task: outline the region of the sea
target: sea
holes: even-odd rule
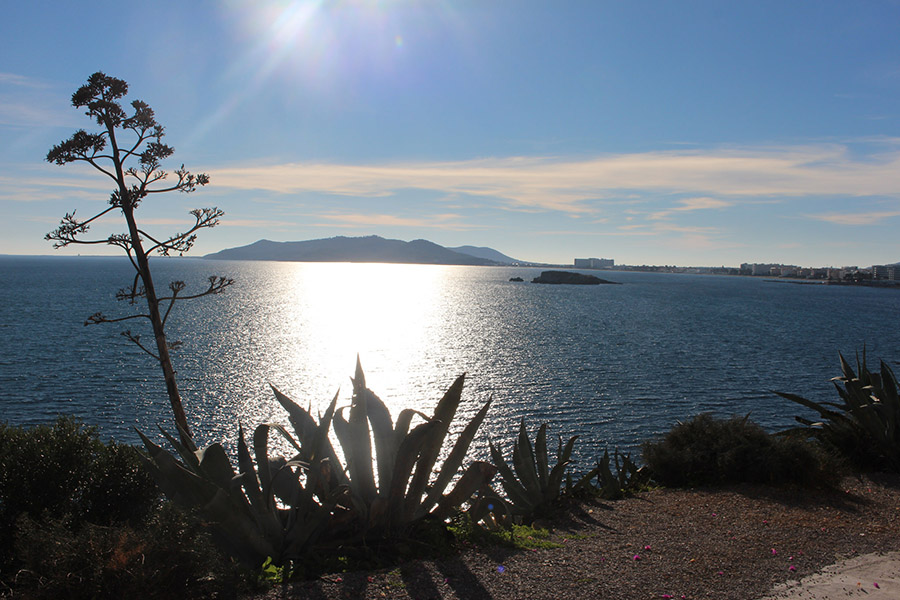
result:
[[[451,435],[489,399],[493,403],[470,455],[485,456],[488,439],[508,450],[523,418],[532,438],[539,424],[548,422],[551,439],[579,436],[574,456],[587,471],[606,449],[639,456],[641,442],[657,439],[678,422],[704,412],[721,417],[747,416],[772,432],[792,427],[796,416],[815,417],[808,410],[776,396],[775,391],[793,392],[819,402],[838,399],[830,379],[840,375],[839,352],[853,362],[865,349],[871,368],[883,360],[896,369],[900,359],[900,290],[793,283],[751,277],[604,271],[596,274],[622,285],[577,286],[532,284],[539,268],[368,264],[217,261],[189,258],[157,258],[151,262],[158,290],[174,279],[188,283],[184,294],[200,292],[213,274],[235,279],[223,294],[177,302],[167,320],[169,340],[183,342],[173,355],[188,418],[200,445],[221,442],[233,454],[240,424],[247,430],[267,421],[288,425],[287,416],[274,397],[273,386],[317,414],[337,395],[340,407],[350,405],[351,377],[359,360],[368,386],[385,401],[394,416],[407,407],[429,414],[456,377],[466,374],[463,398]],[[115,301],[116,291],[131,284],[135,273],[127,259],[115,257],[44,257],[0,256],[0,421],[16,425],[50,423],[60,415],[72,415],[97,428],[102,438],[138,444],[137,429],[160,441],[161,429],[174,430],[159,363],[120,333],[126,329],[153,346],[148,322],[142,318],[85,327],[85,318],[99,311],[112,318],[136,315],[141,307]]]

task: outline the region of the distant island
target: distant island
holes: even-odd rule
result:
[[[540,276],[532,279],[532,283],[543,284],[559,284],[584,285],[617,284],[617,283],[590,275],[567,271],[560,271],[552,270],[550,271],[543,271]]]
[[[263,239],[246,246],[227,249],[203,256],[204,259],[225,260],[250,260],[320,262],[388,263],[481,266],[513,265],[522,263],[491,248],[468,246],[447,248],[426,240],[420,239],[408,242],[374,236],[360,237],[336,237],[305,241],[277,242]]]

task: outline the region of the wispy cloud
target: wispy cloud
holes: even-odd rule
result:
[[[13,73],[0,73],[0,125],[24,128],[55,126],[78,126],[79,121],[77,112],[71,109],[67,95],[54,91],[52,86],[44,81]]]
[[[27,76],[12,73],[0,72],[0,85],[7,85],[23,87],[40,89],[49,87],[47,83]]]
[[[403,217],[387,214],[336,214],[317,215],[326,222],[312,224],[319,227],[361,228],[386,226],[391,227],[407,227],[416,229],[429,228],[463,231],[488,228],[486,225],[468,223],[460,214],[444,214],[430,215],[426,217]]]
[[[675,206],[667,210],[655,212],[650,215],[650,219],[659,220],[665,219],[679,212],[716,209],[720,209],[733,206],[734,202],[726,201],[709,197],[696,197],[679,200]]]
[[[851,213],[832,213],[816,215],[807,215],[809,218],[836,224],[841,225],[861,226],[877,224],[891,218],[900,217],[900,211],[883,211],[881,212]]]
[[[288,194],[309,192],[372,198],[390,196],[401,190],[416,189],[455,195],[489,198],[509,208],[549,210],[578,214],[594,212],[604,201],[639,194],[688,194],[696,196],[675,209],[685,211],[725,207],[741,199],[764,197],[900,195],[900,149],[893,145],[888,152],[862,159],[852,157],[846,146],[831,144],[827,145],[769,148],[657,152],[600,156],[586,159],[510,157],[450,162],[418,162],[362,165],[297,163],[263,166],[208,169],[216,185],[243,190],[260,190]]]

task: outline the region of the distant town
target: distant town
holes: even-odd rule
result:
[[[790,279],[796,281],[847,284],[900,286],[900,263],[884,265],[876,265],[862,268],[857,266],[831,267],[804,267],[793,265],[762,263],[743,263],[738,267],[695,267],[632,265],[616,265],[614,259],[604,258],[575,258],[573,268],[584,269],[703,274],[753,276]]]

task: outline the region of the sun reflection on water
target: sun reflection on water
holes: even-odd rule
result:
[[[416,401],[414,391],[409,386],[411,370],[433,341],[432,336],[440,329],[439,312],[440,299],[444,291],[444,269],[431,266],[383,264],[333,264],[313,263],[293,271],[291,287],[295,295],[284,313],[286,321],[282,326],[287,335],[295,337],[296,344],[307,348],[296,355],[296,369],[315,373],[336,385],[347,382],[357,356],[361,359],[369,386],[384,399],[393,414]]]

